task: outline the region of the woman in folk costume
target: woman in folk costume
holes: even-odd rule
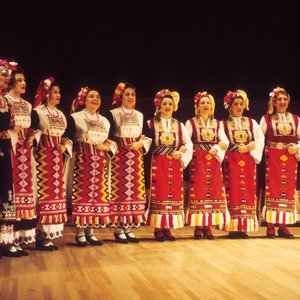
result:
[[[21,248],[19,244],[27,244],[35,242],[36,212],[36,207],[33,189],[32,164],[32,147],[36,132],[30,128],[31,122],[31,115],[32,105],[20,96],[26,92],[26,82],[23,70],[19,67],[15,70],[13,70],[9,81],[9,92],[5,96],[12,110],[12,125],[14,129],[10,131],[13,151],[12,159],[13,177],[13,186],[15,194],[16,214],[16,221],[14,225],[14,230],[15,240],[14,245],[9,251],[18,251],[20,255],[26,256],[29,254]]]
[[[229,118],[223,122],[226,135],[230,142],[228,149],[225,155],[224,166],[224,177],[228,209],[230,213],[231,220],[227,228],[230,232],[229,234],[230,238],[248,238],[247,232],[258,231],[258,222],[256,212],[256,204],[257,200],[256,191],[256,166],[261,160],[264,143],[264,136],[262,130],[254,119],[243,116],[244,109],[249,110],[249,101],[246,93],[240,89],[235,91],[229,91],[224,98],[224,106],[229,112]]]
[[[215,101],[212,95],[206,92],[199,92],[194,96],[195,116],[186,122],[186,127],[192,140],[194,151],[192,160],[190,166],[190,194],[189,205],[186,217],[186,223],[191,226],[195,226],[194,238],[199,239],[203,237],[209,239],[214,239],[210,226],[217,225],[222,229],[229,220],[229,214],[227,208],[224,184],[223,185],[222,162],[229,142],[224,131],[223,124],[214,118]]]
[[[0,170],[1,174],[0,187],[0,259],[1,257],[1,250],[3,247],[3,254],[9,256],[20,256],[18,251],[10,251],[14,243],[14,222],[16,218],[16,212],[12,178],[11,151],[11,142],[8,130],[11,129],[11,110],[6,100],[3,96],[7,90],[11,69],[14,65],[4,59],[0,59]]]
[[[156,240],[160,241],[169,240],[174,241],[175,239],[170,230],[172,228],[176,229],[184,226],[183,188],[183,170],[188,164],[192,157],[193,146],[187,130],[181,122],[173,118],[173,113],[178,109],[179,95],[177,92],[165,89],[158,92],[155,97],[154,102],[156,109],[155,117],[147,122],[153,136],[153,144],[151,168],[151,188],[150,192],[151,196],[147,223],[155,228],[154,233]]]
[[[131,242],[135,243],[139,241],[131,230],[132,227],[139,227],[145,220],[145,210],[146,200],[144,170],[144,156],[148,151],[152,141],[142,133],[145,128],[143,114],[135,109],[136,101],[136,90],[134,86],[128,83],[119,83],[116,88],[113,99],[113,105],[118,106],[111,110],[111,114],[109,117],[112,127],[111,138],[115,139],[118,144],[118,151],[115,157],[112,161],[111,172],[111,216],[113,224],[116,228],[114,234],[115,238],[118,243],[126,243]]]
[[[37,201],[38,221],[36,239],[36,250],[51,251],[59,249],[51,242],[55,239],[62,237],[63,233],[64,224],[67,220],[66,209],[66,200],[64,191],[63,172],[63,162],[64,164],[63,154],[71,155],[72,147],[72,143],[66,138],[61,138],[66,129],[67,125],[66,119],[64,115],[56,106],[60,103],[61,95],[59,85],[55,83],[55,79],[51,77],[41,81],[37,89],[35,98],[34,107],[31,116],[31,128],[40,133],[36,135],[37,145],[35,149],[37,180]]]
[[[107,156],[112,157],[116,150],[116,144],[108,140],[110,125],[108,120],[99,113],[101,102],[100,94],[97,90],[84,87],[80,91],[72,104],[72,113],[68,119],[68,124],[65,136],[73,141],[73,159],[68,159],[66,169],[67,189],[69,194],[72,193],[72,216],[71,223],[76,226],[77,230],[75,238],[77,246],[84,247],[89,244],[99,246],[103,243],[95,237],[93,228],[106,227],[106,225],[111,223],[110,216],[110,204],[106,163]]]
[[[284,88],[276,87],[269,95],[270,97],[268,110],[267,114],[262,117],[260,124],[266,140],[265,154],[266,162],[266,178],[265,205],[263,209],[263,216],[267,223],[267,237],[271,238],[275,238],[275,225],[279,223],[279,228],[278,233],[279,237],[288,238],[294,238],[293,234],[288,230],[287,225],[296,223],[296,190],[298,161],[300,161],[300,121],[298,116],[287,111],[290,101],[290,96]]]

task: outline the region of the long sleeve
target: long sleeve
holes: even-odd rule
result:
[[[181,126],[183,143],[187,150],[185,153],[181,153],[180,159],[183,168],[186,168],[192,158],[193,152],[193,145],[188,131],[185,126],[181,123],[180,124]]]
[[[253,124],[253,131],[255,143],[255,149],[251,151],[250,150],[250,154],[254,159],[257,164],[259,164],[261,160],[264,147],[265,143],[265,137],[263,131],[256,121],[254,120],[252,120]]]

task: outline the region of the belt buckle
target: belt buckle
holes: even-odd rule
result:
[[[277,144],[276,142],[276,147],[279,151],[280,150],[284,149],[284,144],[282,142],[278,142]]]

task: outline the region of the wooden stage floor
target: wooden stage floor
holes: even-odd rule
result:
[[[186,227],[182,229],[174,231],[178,239],[174,242],[156,242],[153,238],[152,228],[144,227],[134,231],[141,240],[139,244],[118,244],[114,242],[113,229],[103,229],[96,230],[97,236],[104,241],[104,245],[99,247],[91,246],[84,248],[78,248],[74,242],[74,229],[66,226],[64,238],[56,242],[60,249],[54,252],[43,252],[37,251],[31,246],[26,248],[30,253],[29,257],[15,258],[3,257],[0,261],[0,300],[35,299],[75,300],[80,299],[120,299],[124,300],[145,299],[279,299],[300,299],[300,227],[292,227],[291,231],[295,234],[295,239],[291,240],[279,238],[272,240],[265,238],[265,227],[261,227],[258,233],[251,234],[249,240],[229,240],[225,232],[214,230],[216,240],[193,240],[193,228]]]

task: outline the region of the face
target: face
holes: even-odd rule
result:
[[[4,66],[0,66],[0,89],[6,89],[8,86],[9,76],[8,71]]]
[[[160,105],[161,115],[164,117],[171,117],[173,113],[174,109],[174,103],[172,99],[170,98],[163,98]]]
[[[198,110],[200,114],[201,115],[205,115],[209,114],[210,116],[212,108],[212,107],[210,99],[207,97],[202,97],[198,103]]]
[[[244,102],[242,98],[235,98],[231,104],[231,107],[230,105],[229,110],[231,114],[231,116],[235,117],[239,117],[243,115],[243,112],[245,108],[245,106]]]
[[[281,113],[285,113],[287,110],[289,104],[289,100],[287,95],[283,93],[279,93],[279,94],[274,101],[274,106],[276,110],[276,112]]]
[[[131,88],[126,88],[122,96],[122,106],[125,108],[129,109],[133,109],[135,107],[136,101],[136,94],[135,89]]]
[[[48,100],[47,101],[48,104],[55,107],[56,106],[60,103],[61,96],[60,91],[60,90],[59,86],[55,86],[51,87]]]
[[[25,93],[26,91],[26,82],[24,74],[18,74],[18,73],[14,75],[15,77],[15,83],[13,87],[12,86],[12,90],[15,94],[20,95]]]
[[[85,105],[86,110],[93,113],[99,110],[101,104],[101,100],[99,92],[95,90],[90,90],[87,95]]]

